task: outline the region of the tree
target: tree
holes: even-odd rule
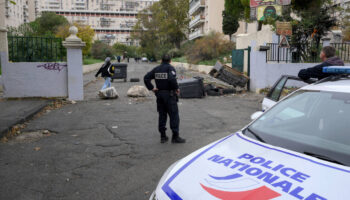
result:
[[[238,18],[237,18],[231,14],[230,14],[225,11],[223,11],[223,32],[225,35],[229,35],[231,42],[232,36],[232,34],[236,33],[240,25],[239,26]]]
[[[317,61],[319,53],[321,49],[321,40],[333,27],[337,25],[337,21],[334,14],[336,9],[333,5],[332,1],[328,0],[312,0],[308,1],[300,0],[292,0],[292,4],[288,7],[284,7],[282,15],[275,18],[269,17],[262,22],[265,24],[269,24],[275,27],[275,21],[287,21],[292,23],[292,29],[293,33],[290,39],[291,40],[290,44],[295,53],[305,61]]]
[[[35,21],[33,21],[33,22],[21,24],[20,26],[16,27],[9,27],[8,30],[8,34],[14,36],[38,36],[38,30],[39,24]]]
[[[350,7],[346,9],[345,10],[345,15],[343,19],[343,40],[346,41],[350,41],[350,14],[349,16],[350,11]]]
[[[78,29],[77,37],[79,37],[82,41],[86,43],[86,45],[83,49],[83,55],[85,56],[89,54],[92,46],[93,38],[95,34],[94,30],[88,25],[78,24],[80,23],[74,23],[74,27],[75,25]],[[64,39],[68,37],[70,35],[69,30],[69,29],[71,25],[67,24],[57,28],[56,35],[56,37],[60,37]]]
[[[38,30],[37,30],[39,35],[51,35],[55,34],[60,26],[68,25],[69,24],[67,20],[64,16],[58,15],[52,12],[43,12],[40,17],[35,20],[38,24]]]
[[[91,51],[92,57],[96,59],[105,60],[106,57],[113,57],[115,52],[114,51],[113,47],[112,47],[105,43],[101,41],[95,41],[92,46]]]
[[[223,12],[223,30],[224,34],[229,35],[231,40],[232,34],[236,33],[239,27],[239,21],[242,20],[249,21],[250,13],[250,1],[248,0],[225,0],[225,8]]]
[[[188,24],[189,20],[188,18],[189,0],[161,0],[155,3],[150,7],[140,12],[137,17],[137,22],[134,27],[134,31],[133,38],[140,40],[140,44],[143,52],[145,52],[148,58],[155,60],[159,59],[163,53],[167,53],[171,49],[175,48],[180,48],[182,40],[186,39],[186,34],[188,30]],[[150,18],[149,13],[153,13]]]

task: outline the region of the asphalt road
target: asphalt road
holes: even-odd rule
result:
[[[157,129],[157,115],[154,95],[144,99],[130,99],[126,96],[126,92],[132,85],[144,83],[134,83],[119,81],[113,83],[121,97],[116,100],[100,100],[97,96],[97,91],[103,85],[103,80],[99,79],[85,86],[85,101],[67,105],[61,109],[50,112],[30,122],[24,132],[50,130],[53,134],[44,137],[31,140],[13,140],[6,143],[0,144],[0,199],[22,200],[26,199],[35,200],[78,199],[139,200],[148,199],[151,193],[155,188],[160,178],[169,165],[199,148],[238,130],[248,123],[250,115],[260,108],[261,97],[253,94],[239,95],[220,97],[207,97],[203,99],[194,99],[180,100],[181,136],[187,139],[187,144],[160,144]],[[128,71],[129,78],[142,78],[144,74],[155,65],[146,64],[130,64]]]

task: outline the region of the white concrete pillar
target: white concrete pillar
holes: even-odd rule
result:
[[[8,49],[7,34],[7,30],[5,27],[1,26],[0,27],[0,58],[2,75],[0,75],[0,91],[3,91],[3,76],[5,72],[6,74],[5,66],[7,62],[8,64]]]
[[[68,79],[68,99],[77,101],[82,100],[84,99],[83,84],[83,72],[82,67],[83,63],[82,58],[83,60],[82,53],[82,49],[85,45],[85,42],[81,42],[83,41],[75,35],[79,32],[78,31],[77,27],[73,26],[71,27],[70,27],[69,31],[71,35],[63,42],[63,47],[64,45],[67,49],[67,57]]]
[[[330,43],[331,39],[329,38],[322,38],[322,41],[323,47],[330,46]]]

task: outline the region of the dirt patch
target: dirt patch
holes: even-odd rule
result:
[[[52,132],[48,130],[38,130],[40,131],[24,132],[19,132],[18,136],[12,137],[10,141],[8,141],[8,144],[27,143],[29,143],[37,141],[41,139],[42,138],[48,137],[55,134],[55,133]]]
[[[38,118],[47,113],[51,112],[51,111],[59,109],[66,105],[70,104],[74,104],[77,102],[72,101],[68,101],[64,99],[56,99],[51,102],[39,112],[30,119],[27,121],[21,124],[18,124],[12,127],[10,131],[2,138],[0,140],[1,142],[5,143],[9,141],[18,136],[24,134],[20,131],[27,127],[27,124],[31,121]]]

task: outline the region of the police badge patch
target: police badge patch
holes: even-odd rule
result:
[[[168,79],[168,74],[166,73],[155,73],[155,79],[159,79],[164,80]]]

